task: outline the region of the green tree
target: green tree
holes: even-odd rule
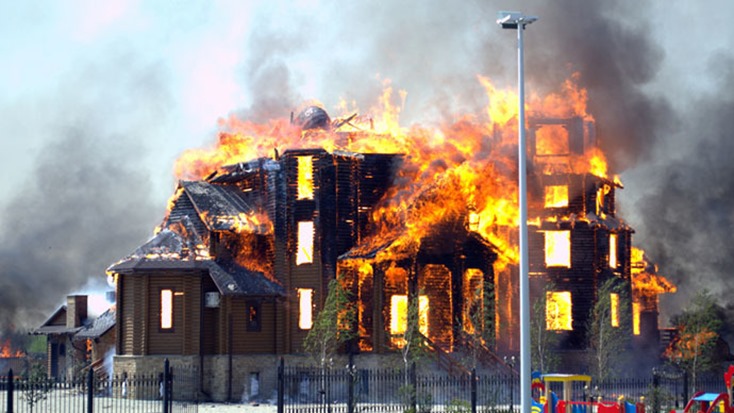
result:
[[[463,321],[464,325],[464,337],[471,351],[470,368],[476,368],[479,361],[480,354],[485,348],[491,351],[494,347],[495,343],[494,328],[494,293],[493,284],[486,282],[477,287],[471,296],[467,298],[466,318]]]
[[[428,355],[428,346],[426,342],[425,337],[420,330],[420,320],[426,316],[422,313],[427,309],[422,309],[419,303],[421,294],[416,295],[411,295],[408,300],[407,309],[405,330],[402,337],[402,341],[401,354],[405,369],[405,384],[409,384],[408,372],[411,364],[419,362]]]
[[[27,403],[31,413],[34,411],[34,407],[38,405],[41,402],[47,399],[49,393],[53,385],[53,381],[47,375],[45,363],[39,360],[30,359],[30,365],[29,374],[27,379],[21,388],[21,396]]]
[[[304,341],[304,346],[307,352],[311,354],[315,361],[324,370],[342,344],[355,337],[355,328],[356,312],[349,293],[336,278],[329,282],[327,296],[322,309],[317,315],[313,325]]]
[[[556,351],[558,347],[560,336],[554,331],[548,330],[546,309],[547,305],[547,293],[554,288],[552,283],[547,283],[543,293],[540,298],[534,302],[530,322],[531,354],[531,364],[533,369],[542,372],[548,372],[556,368],[559,361]]]
[[[621,365],[621,359],[629,345],[631,334],[631,304],[628,293],[629,285],[617,278],[611,278],[605,281],[597,291],[597,299],[590,313],[587,327],[589,348],[592,359],[592,368],[598,380],[603,381],[616,371],[615,367]]]
[[[691,375],[693,384],[695,384],[698,373],[710,370],[715,366],[718,359],[715,349],[722,323],[722,310],[715,302],[709,291],[704,289],[695,295],[690,304],[683,312],[672,317],[671,321],[677,331],[677,336],[665,351],[664,356],[671,362],[678,365]]]

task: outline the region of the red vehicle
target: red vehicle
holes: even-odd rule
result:
[[[725,373],[724,377],[727,391],[724,393],[712,393],[698,392],[689,400],[684,409],[684,413],[734,413],[734,405],[732,405],[732,376],[734,376],[734,365],[729,367],[728,371]]]

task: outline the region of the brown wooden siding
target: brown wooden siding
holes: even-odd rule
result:
[[[230,302],[231,306],[229,310],[232,318],[232,354],[261,353],[274,353],[274,342],[275,306],[273,302],[263,301],[259,302],[260,308],[261,326],[260,331],[248,331],[247,326],[247,315],[248,303],[256,300],[243,297],[235,297]]]
[[[168,273],[164,275],[157,274],[149,278],[149,287],[146,295],[148,301],[149,317],[146,323],[149,335],[147,354],[179,354],[190,355],[199,353],[200,311],[202,306],[200,273],[184,273]],[[173,305],[173,327],[170,331],[160,330],[160,291],[164,289],[170,289],[174,290]]]

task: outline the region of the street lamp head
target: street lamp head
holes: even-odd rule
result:
[[[525,26],[534,22],[538,20],[538,16],[528,16],[524,15],[520,12],[514,11],[500,11],[497,15],[497,23],[504,29],[517,29],[521,24],[524,29]]]

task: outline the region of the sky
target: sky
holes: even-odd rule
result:
[[[589,90],[589,107],[613,169],[626,185],[618,196],[619,213],[636,231],[633,239],[660,265],[660,272],[678,284],[680,292],[661,303],[668,313],[684,307],[691,295],[704,286],[734,312],[733,286],[729,280],[734,262],[731,234],[734,229],[734,163],[729,162],[734,148],[734,24],[734,4],[726,0],[593,2],[584,0],[532,1],[465,0],[451,3],[437,0],[386,2],[317,0],[281,1],[144,1],[130,0],[49,2],[0,0],[0,249],[0,324],[37,325],[71,293],[106,289],[104,270],[149,238],[165,214],[166,202],[174,189],[173,163],[185,149],[211,146],[215,142],[219,119],[232,115],[256,121],[285,116],[307,98],[320,100],[328,110],[343,99],[364,108],[373,105],[386,83],[407,92],[401,119],[405,126],[449,118],[457,113],[481,113],[488,102],[476,75],[487,76],[502,88],[516,86],[516,33],[499,29],[494,22],[498,10],[516,9],[541,17],[525,33],[527,91],[551,91],[572,74],[579,71],[581,85]]]

